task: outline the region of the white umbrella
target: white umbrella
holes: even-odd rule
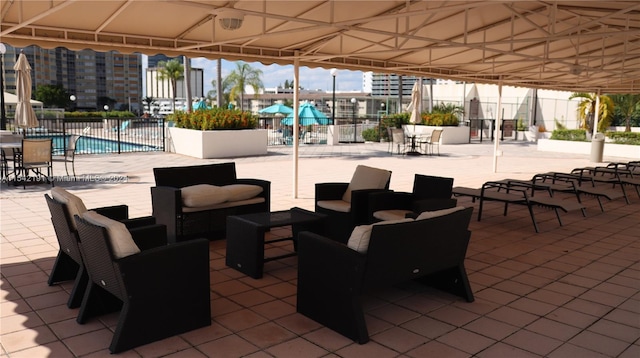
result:
[[[421,118],[420,107],[421,95],[420,90],[419,81],[416,81],[412,87],[411,96],[411,102],[408,108],[411,112],[410,123],[414,123],[414,132],[416,123],[421,123],[422,119]]]
[[[411,102],[408,108],[411,112],[410,121],[413,125],[413,132],[411,135],[411,150],[405,154],[409,155],[419,155],[420,153],[415,149],[416,135],[415,124],[422,122],[420,110],[421,95],[419,81],[416,81],[412,87],[411,98]]]
[[[30,101],[31,99],[31,67],[24,53],[20,53],[19,57],[14,66],[16,82],[16,94],[18,98],[16,107],[15,116],[16,126],[24,128],[31,128],[38,127],[39,123]]]

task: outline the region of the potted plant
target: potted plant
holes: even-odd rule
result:
[[[258,121],[257,117],[248,112],[235,109],[226,109],[217,107],[210,109],[203,109],[190,112],[178,111],[168,117],[168,120],[173,121],[176,126],[168,128],[171,143],[167,148],[178,153],[205,159],[210,158],[239,157],[243,156],[262,155],[267,154],[267,131],[263,129],[257,129]]]

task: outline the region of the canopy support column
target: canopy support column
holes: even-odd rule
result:
[[[292,143],[293,147],[293,197],[294,199],[298,198],[298,167],[299,147],[298,149],[299,141],[299,90],[300,86],[299,81],[299,50],[296,49],[294,59],[294,70],[293,113],[293,139]]]
[[[498,158],[501,154],[499,147],[500,137],[501,139],[500,133],[500,129],[502,125],[502,113],[501,109],[502,103],[501,104],[502,98],[502,87],[503,85],[502,76],[500,76],[498,87],[498,101],[496,111],[496,118],[494,132],[494,145],[493,168],[493,173],[497,173]]]

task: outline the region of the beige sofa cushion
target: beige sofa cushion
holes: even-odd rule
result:
[[[98,226],[105,227],[107,230],[111,247],[115,258],[121,258],[141,252],[140,250],[134,241],[130,233],[124,224],[99,214],[94,211],[87,211],[81,216],[88,222]]]
[[[226,185],[222,187],[226,192],[227,190],[228,201],[238,201],[250,199],[255,197],[263,192],[263,187],[258,185],[244,184],[232,184],[230,185]]]
[[[465,207],[463,206],[456,206],[456,207],[444,209],[433,211],[426,211],[421,213],[416,219],[416,220],[420,220],[433,218],[446,215],[465,209]]]
[[[361,253],[367,253],[371,234],[373,226],[380,225],[384,225],[400,223],[415,221],[409,217],[405,219],[393,220],[380,222],[368,225],[364,225],[356,226],[353,231],[347,243],[347,246],[352,249]]]
[[[391,172],[387,170],[370,167],[362,165],[358,165],[348,186],[343,196],[342,200],[351,203],[351,193],[353,190],[376,189],[384,189],[391,175]]]
[[[191,186],[183,187],[181,191],[183,206],[196,208],[211,205],[219,204],[227,201],[229,197],[229,192],[222,187],[208,184],[199,184]]]
[[[82,216],[87,210],[87,209],[82,200],[77,196],[71,193],[60,187],[52,187],[51,192],[52,198],[58,202],[66,205],[73,229],[77,230],[76,223],[74,217],[74,215]]]

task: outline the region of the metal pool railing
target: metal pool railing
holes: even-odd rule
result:
[[[72,135],[81,135],[76,147],[76,154],[91,154],[114,153],[158,151],[164,151],[165,136],[164,119],[130,118],[86,119],[77,119],[39,119],[40,127],[26,130],[26,137],[35,138],[49,137],[53,138],[54,151],[66,150],[67,138]]]

